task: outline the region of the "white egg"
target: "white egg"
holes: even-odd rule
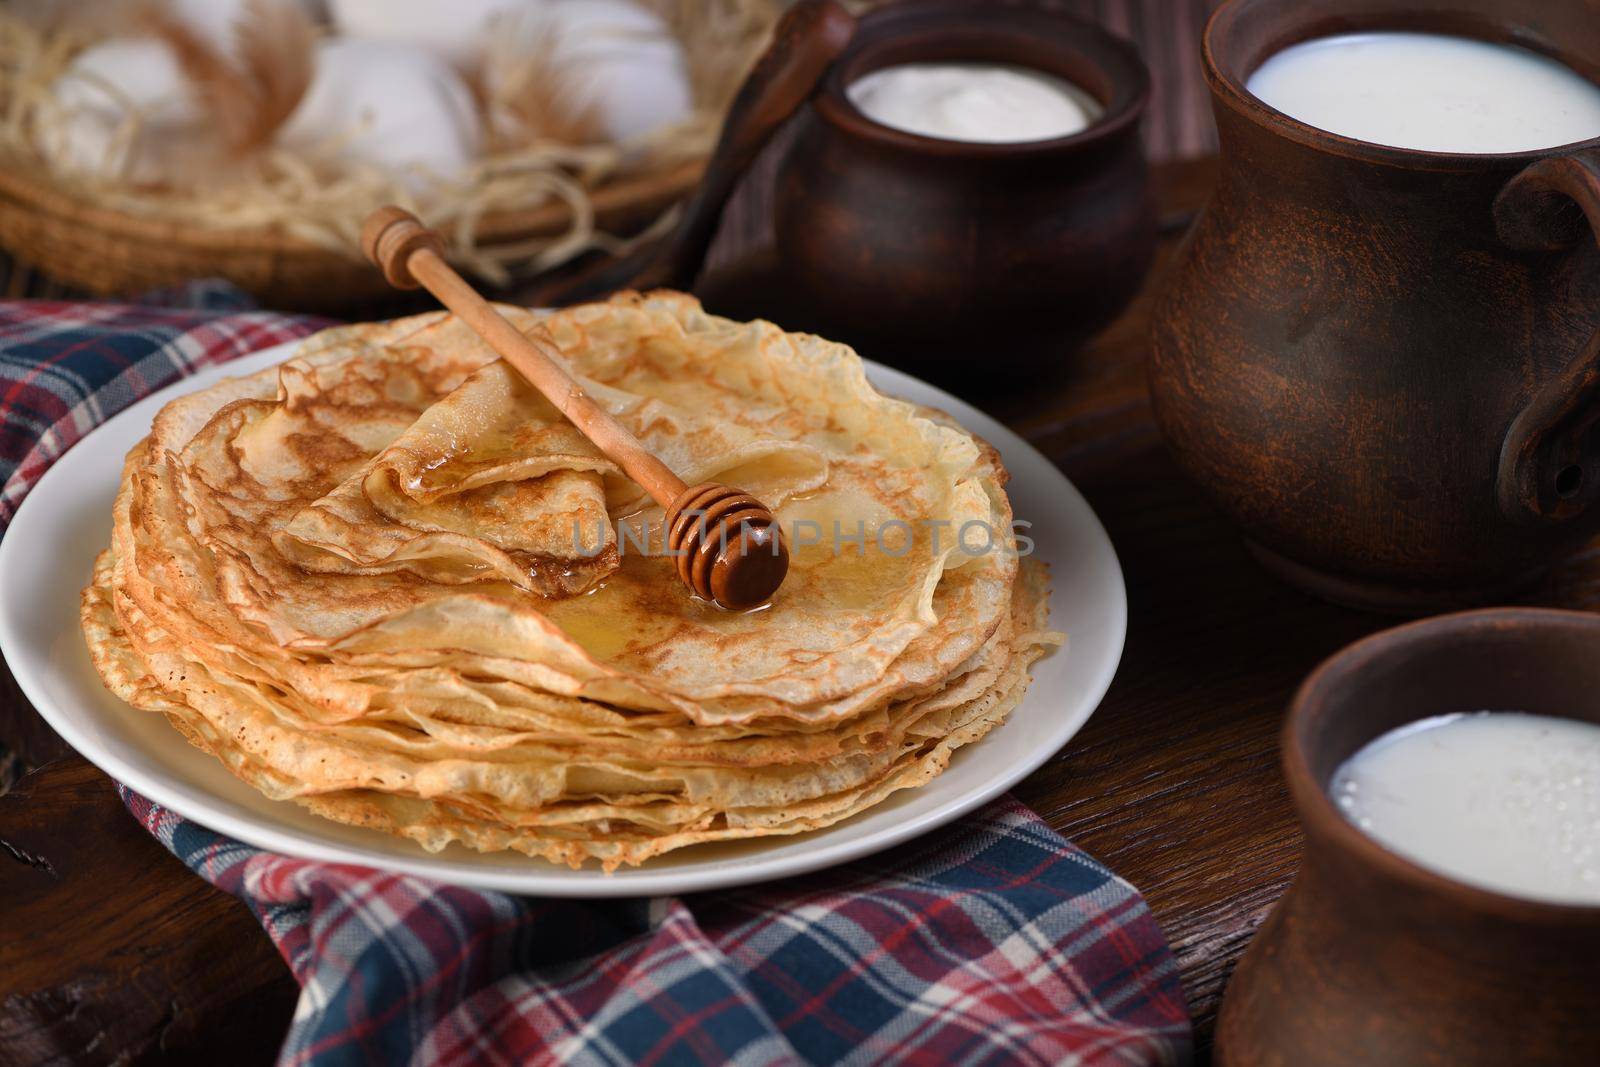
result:
[[[548,47],[553,76],[562,83],[577,106],[595,110],[607,139],[624,142],[690,117],[693,106],[683,49],[659,15],[628,0],[546,0],[535,17],[518,22],[515,32],[529,39],[529,48]]]
[[[439,181],[459,177],[477,155],[481,141],[480,123],[468,89],[454,70],[434,54],[406,43],[337,37],[319,44],[315,73],[309,89],[278,135],[279,144],[314,154],[332,154],[341,159],[378,166],[420,194]]]
[[[498,18],[519,19],[545,6],[542,0],[404,0],[329,0],[330,17],[337,31],[345,36],[404,42],[426,49],[462,69],[472,67],[482,54],[491,22]]]
[[[67,171],[117,177],[141,183],[161,182],[172,176],[180,158],[191,157],[195,148],[213,143],[205,110],[195,98],[167,45],[153,38],[130,38],[105,41],[78,54],[51,88],[64,121],[43,130],[40,146],[58,167]]]
[[[627,0],[556,0],[549,6],[559,28],[558,64],[564,66],[563,75],[574,79],[582,96],[597,104],[611,140],[623,141],[652,132],[659,127],[687,119],[694,110],[682,47],[659,16]]]

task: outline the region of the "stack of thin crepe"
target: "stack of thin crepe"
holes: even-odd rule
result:
[[[82,598],[84,635],[108,688],[137,708],[164,713],[182,734],[262,792],[335,819],[406,836],[434,851],[454,842],[612,868],[697,842],[799,832],[833,823],[940,773],[954,749],[984,735],[1022,699],[1031,663],[1060,637],[1048,631],[1044,569],[1013,551],[1004,471],[995,452],[940,413],[877,394],[850,349],[810,336],[716,318],[681,294],[659,293],[573,308],[544,318],[580,383],[685,480],[736,484],[772,506],[792,546],[791,575],[768,607],[734,614],[691,598],[660,551],[660,509],[460,322],[444,314],[330,330],[306,342],[290,362],[171,402],[127,459],[110,546]],[[504,307],[521,330],[541,317]]]

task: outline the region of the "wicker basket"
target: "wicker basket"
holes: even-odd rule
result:
[[[51,186],[42,176],[0,160],[0,245],[21,262],[62,283],[101,296],[130,295],[197,277],[225,277],[273,308],[338,313],[380,301],[392,293],[376,270],[355,256],[333,251],[272,230],[215,230],[108,209]],[[623,235],[641,230],[693,188],[703,169],[703,161],[692,161],[657,173],[621,178],[594,189],[591,198],[599,227]],[[555,202],[531,210],[486,216],[476,229],[476,241],[484,247],[562,233],[569,219],[567,205]]]

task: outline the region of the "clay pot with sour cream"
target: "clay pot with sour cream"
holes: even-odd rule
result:
[[[1153,252],[1156,228],[1138,125],[1148,97],[1148,74],[1132,46],[1089,24],[1054,12],[937,2],[882,8],[862,18],[855,36],[804,110],[779,172],[775,209],[776,238],[784,272],[816,312],[817,326],[875,356],[948,381],[1003,353],[1011,370],[1043,365],[1111,320],[1136,292]],[[1099,117],[1080,132],[1042,140],[984,143],[923,136],[871,120],[850,99],[847,87],[868,73],[907,63],[985,63],[1032,69],[1078,87],[1098,104]]]

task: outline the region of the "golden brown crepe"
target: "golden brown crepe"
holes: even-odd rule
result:
[[[83,598],[84,632],[107,686],[134,706],[164,713],[184,735],[267,795],[440,848],[452,842],[613,868],[703,840],[794,833],[835,822],[939,773],[954,750],[1000,723],[1026,690],[1029,665],[1052,644],[1043,571],[1010,551],[1010,511],[997,454],[944,416],[876,393],[850,349],[813,337],[713,317],[681,294],[657,293],[568,309],[545,319],[580,383],[690,484],[714,480],[743,487],[771,505],[791,542],[792,573],[770,606],[736,614],[693,600],[673,576],[672,560],[646,549],[662,511],[458,321],[444,314],[331,330],[310,340],[283,366],[174,401],[127,460],[111,541]],[[539,320],[532,312],[503,309],[524,330]]]

